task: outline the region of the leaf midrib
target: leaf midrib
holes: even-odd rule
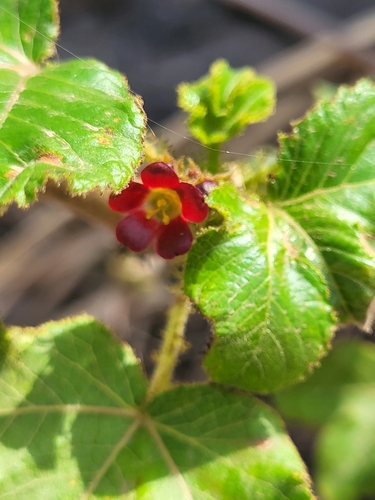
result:
[[[22,64],[20,65],[33,65],[33,63],[27,58],[25,54],[20,52],[16,50],[14,50],[7,46],[2,43],[0,43],[0,50],[17,60]],[[6,67],[6,63],[2,62],[0,62],[0,70],[4,64],[5,68]]]
[[[374,185],[375,188],[375,179],[371,179],[365,181],[353,183],[343,184],[329,188],[319,189],[314,190],[299,197],[278,202],[277,200],[273,202],[275,206],[283,208],[289,206],[302,203],[315,197],[321,196],[325,196],[327,194],[339,192],[346,189],[354,189]]]
[[[265,206],[267,219],[268,219],[268,226],[266,244],[267,266],[267,271],[268,275],[266,279],[268,282],[266,298],[264,321],[261,324],[265,325],[260,330],[260,335],[257,344],[251,352],[252,355],[249,359],[247,363],[245,363],[242,370],[245,371],[247,367],[251,363],[253,359],[257,360],[257,354],[261,349],[261,344],[266,333],[273,340],[277,347],[280,355],[280,359],[284,365],[286,365],[285,354],[270,327],[270,320],[271,306],[273,302],[273,282],[272,278],[274,277],[274,260],[272,250],[274,242],[274,233],[276,225],[275,222],[274,215],[270,206]],[[260,364],[259,375],[263,381],[265,377],[264,371],[262,370]]]
[[[194,500],[190,492],[190,489],[185,480],[178,467],[165,444],[162,439],[156,428],[154,421],[150,418],[145,418],[143,423],[156,443],[157,446],[162,456],[166,462],[171,473],[176,479],[181,488],[184,495],[184,500]]]
[[[135,419],[131,426],[125,432],[122,437],[116,444],[109,455],[103,463],[100,469],[96,473],[88,486],[82,496],[81,494],[80,500],[87,500],[95,490],[111,465],[112,465],[117,456],[130,440],[140,425],[141,421],[140,415],[138,413],[138,419]]]
[[[0,116],[0,129],[8,117],[13,107],[18,101],[21,94],[25,88],[28,80],[32,75],[36,74],[36,72],[31,73],[27,73],[23,75],[17,72],[19,74],[20,78],[18,83],[15,87],[9,98],[4,110]],[[1,70],[1,65],[0,68]]]
[[[180,432],[172,427],[172,426],[160,423],[161,422],[154,421],[155,428],[159,428],[168,434],[178,439],[183,442],[186,442],[188,445],[204,452],[211,456],[213,460],[221,460],[226,463],[228,467],[235,467],[231,460],[227,456],[221,455],[210,448],[209,448],[198,441],[198,439],[189,436]],[[255,475],[251,475],[253,479],[258,482],[263,482],[270,486],[283,496],[287,500],[288,500],[286,496],[272,483]],[[273,435],[269,437],[272,439]],[[249,473],[246,474],[250,475]]]
[[[102,406],[75,404],[69,404],[35,405],[31,404],[26,406],[6,408],[0,409],[0,417],[9,416],[15,417],[26,414],[41,413],[45,414],[52,413],[78,413],[99,414],[117,416],[137,417],[138,413],[137,409]]]

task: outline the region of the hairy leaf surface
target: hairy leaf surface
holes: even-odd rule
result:
[[[212,229],[201,235],[189,255],[185,277],[186,291],[199,306],[203,313],[214,321],[216,338],[205,360],[210,376],[216,381],[232,384],[257,392],[268,392],[292,383],[302,377],[327,349],[334,324],[324,272],[324,264],[314,244],[305,232],[284,212],[273,207],[260,204],[249,205],[240,198],[232,187],[227,186],[214,190],[208,202],[228,216],[226,226],[218,231]]]
[[[45,64],[45,59],[53,53],[58,29],[56,3],[52,0],[7,0],[0,5],[0,210],[15,200],[21,206],[27,206],[43,188],[48,178],[58,181],[65,180],[71,192],[78,194],[97,188],[109,187],[119,190],[130,180],[142,157],[142,141],[145,125],[140,99],[130,93],[125,77],[94,60],[77,60],[61,64]]]
[[[375,248],[373,243],[375,235],[375,87],[370,81],[362,80],[354,88],[342,87],[332,102],[323,102],[303,120],[295,125],[293,135],[281,137],[280,162],[284,172],[272,186],[272,197],[279,207],[286,211],[308,233],[319,249],[330,271],[330,283],[333,303],[341,315],[342,320],[355,319],[363,321],[366,309],[375,292]]]
[[[147,498],[164,500],[247,499],[262,496],[271,500],[286,498],[293,500],[312,500],[308,477],[302,461],[285,432],[278,416],[267,406],[255,398],[206,385],[177,387],[160,395],[145,406],[146,382],[140,364],[129,347],[116,341],[103,326],[87,315],[30,329],[12,328],[6,332],[7,344],[1,342],[0,347],[7,355],[1,356],[0,401],[0,498],[16,498],[20,500],[51,498],[58,500],[67,498],[86,499],[102,498],[123,499]]]
[[[273,83],[267,78],[258,76],[251,68],[233,69],[223,60],[218,60],[211,67],[208,75],[193,83],[181,83],[178,88],[178,103],[180,107],[189,113],[188,123],[190,132],[202,143],[208,145],[220,144],[242,132],[247,125],[263,120],[272,114],[275,103],[275,91]]]
[[[216,339],[205,361],[210,375],[214,380],[262,392],[276,390],[304,377],[327,349],[335,324],[330,308],[343,320],[354,319],[364,321],[367,307],[375,292],[375,85],[364,79],[352,88],[342,87],[333,101],[321,103],[294,127],[292,134],[282,137],[276,176],[271,177],[267,196],[260,200],[243,200],[234,194],[228,195],[230,188],[222,187],[214,192],[208,202],[228,219],[221,230],[212,229],[200,236],[188,258],[185,276],[185,289],[205,315],[213,320]]]

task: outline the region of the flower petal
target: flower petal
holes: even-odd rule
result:
[[[179,255],[183,255],[189,251],[192,245],[193,240],[193,236],[187,223],[180,217],[173,218],[168,225],[163,225],[159,230],[155,242],[155,250],[158,255],[165,259],[171,259]]]
[[[142,181],[146,187],[151,188],[173,188],[179,185],[179,179],[172,167],[163,162],[154,162],[146,167],[141,173],[141,177]]]
[[[116,230],[116,236],[119,242],[133,251],[138,252],[145,250],[151,242],[156,234],[160,224],[158,221],[153,218],[149,219],[146,218],[146,214],[142,210],[138,210],[132,212],[118,223]]]
[[[109,199],[109,205],[112,210],[120,212],[127,212],[139,207],[142,203],[149,192],[148,188],[141,184],[136,182],[131,182],[123,191],[116,195],[111,195]]]
[[[174,189],[179,195],[182,205],[182,218],[189,222],[198,223],[203,221],[208,216],[209,208],[207,204],[205,203],[203,195],[199,189],[192,185],[184,182],[181,182],[178,187]]]

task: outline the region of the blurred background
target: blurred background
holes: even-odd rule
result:
[[[61,60],[77,57],[95,57],[125,74],[133,91],[141,95],[154,133],[168,142],[176,156],[189,154],[199,158],[201,148],[187,139],[183,113],[177,110],[175,88],[180,81],[191,81],[206,74],[211,63],[218,58],[226,58],[233,67],[252,66],[275,81],[279,93],[276,114],[265,123],[250,127],[245,135],[231,143],[227,148],[238,153],[250,153],[263,144],[276,145],[276,131],[290,129],[290,121],[301,117],[321,93],[331,91],[337,84],[375,75],[375,1],[369,0],[217,0],[60,0],[61,32],[57,57]],[[112,233],[107,228],[79,218],[57,202],[41,195],[41,201],[26,212],[13,207],[0,219],[0,314],[7,324],[32,325],[85,311],[109,325],[116,335],[130,342],[149,372],[152,368],[153,354],[158,347],[166,310],[171,299],[166,282],[168,264],[152,254],[134,256],[119,248]],[[208,323],[197,313],[192,316],[188,327],[187,338],[193,347],[183,355],[175,376],[181,380],[200,380],[205,377],[200,364],[210,338]],[[309,461],[311,438],[294,430],[304,456]]]

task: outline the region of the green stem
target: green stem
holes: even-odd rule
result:
[[[148,402],[161,392],[169,388],[175,367],[177,363],[179,355],[184,345],[184,333],[185,327],[190,311],[190,300],[182,293],[177,296],[168,313],[167,322],[164,333],[162,345],[158,355],[157,364],[150,382],[146,398],[146,402]]]
[[[220,159],[220,152],[221,144],[210,144],[208,151],[208,169],[212,174],[216,174],[219,172],[220,164],[219,157]]]

